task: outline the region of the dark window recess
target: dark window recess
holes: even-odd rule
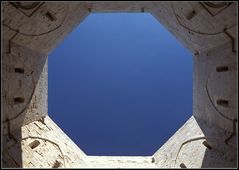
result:
[[[56,18],[52,13],[48,12],[46,12],[45,16],[51,21],[55,21],[56,19]]]
[[[14,100],[15,105],[16,104],[20,103],[24,103],[25,99],[22,97],[15,97]]]
[[[228,100],[218,99],[217,102],[218,105],[225,106],[225,107],[229,106],[229,101]]]
[[[212,148],[208,142],[207,141],[203,141],[203,145],[209,149],[210,151]]]
[[[33,149],[40,145],[40,142],[38,140],[34,140],[34,141],[29,144],[29,145],[31,148],[32,149]]]
[[[179,166],[182,168],[187,168],[185,164],[183,163],[182,162]]]
[[[228,66],[218,66],[220,67],[216,67],[216,71],[219,72],[225,72],[229,70]]]
[[[155,158],[152,158],[151,163],[154,163],[155,162]]]
[[[59,168],[61,164],[60,162],[56,160],[52,167],[53,168]]]
[[[16,68],[14,69],[16,73],[24,73],[24,68]]]
[[[186,17],[189,21],[190,20],[194,17],[195,17],[197,13],[196,12],[194,9],[193,11],[192,11],[189,13],[188,14]]]

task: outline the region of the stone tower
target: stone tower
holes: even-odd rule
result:
[[[176,2],[144,1],[90,1],[68,2],[2,2],[2,75],[1,79],[2,89],[2,108],[1,112],[2,118],[1,126],[2,136],[2,167],[33,167],[58,168],[63,167],[70,168],[74,167],[81,168],[99,167],[104,168],[164,168],[237,167],[237,141],[238,133],[237,110],[237,17],[238,6],[236,2]],[[51,119],[48,115],[47,96],[47,57],[60,42],[82,21],[92,12],[149,12],[172,33],[193,55],[193,115],[153,156],[87,156]]]

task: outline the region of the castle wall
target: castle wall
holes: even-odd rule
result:
[[[113,2],[81,1],[79,2],[2,2],[2,9],[2,95],[2,149],[2,159],[4,167],[50,167],[54,166],[69,167],[155,167],[183,167],[236,167],[237,149],[237,95],[237,2],[179,2],[135,1],[125,2],[121,1]],[[153,156],[153,160],[149,157],[97,157],[87,157],[54,123],[48,116],[47,103],[47,57],[62,40],[81,22],[85,19],[90,12],[149,12],[175,36],[193,55],[193,117],[188,120],[185,125],[176,132]],[[38,141],[30,145],[39,145],[33,149],[28,145],[34,141]],[[202,145],[205,139],[208,146]]]

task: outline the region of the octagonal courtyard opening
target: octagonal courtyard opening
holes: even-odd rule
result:
[[[92,13],[60,44],[55,49],[49,56],[48,60],[49,68],[49,115],[63,130],[87,155],[124,156],[149,156],[156,152],[188,119],[192,114],[192,58],[190,52],[179,42],[149,13]]]

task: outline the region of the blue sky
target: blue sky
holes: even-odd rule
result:
[[[188,50],[179,43],[174,36],[170,33],[151,15],[147,13],[99,13],[95,14],[91,14],[70,34],[56,48],[49,56],[49,75],[48,95],[49,115],[78,146],[88,155],[126,155],[130,156],[139,155],[151,155],[171,137],[185,122],[192,114],[192,57]]]

